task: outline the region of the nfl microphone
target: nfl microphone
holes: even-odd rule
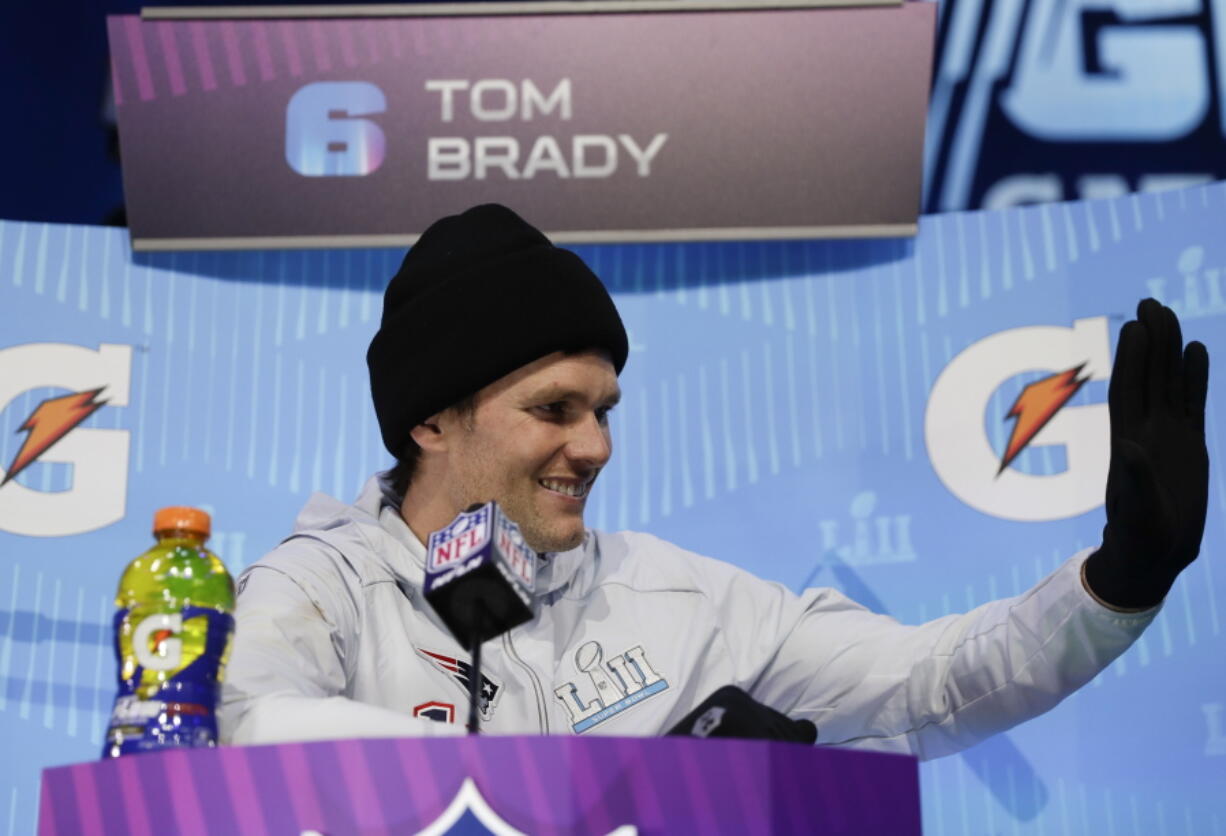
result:
[[[424,596],[462,646],[470,649],[471,657],[469,732],[477,733],[479,720],[480,649],[483,642],[534,618],[534,589],[537,554],[527,545],[517,525],[505,515],[494,501],[472,505],[461,513],[446,527],[432,533],[428,538]]]

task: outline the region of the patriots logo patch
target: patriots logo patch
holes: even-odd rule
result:
[[[417,652],[424,659],[450,676],[466,696],[469,692],[472,669],[470,663],[463,660],[419,648]],[[502,691],[502,684],[482,672],[480,687],[480,701],[479,710],[483,720],[490,720]]]

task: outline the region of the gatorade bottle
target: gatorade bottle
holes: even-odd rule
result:
[[[157,544],[130,562],[120,580],[116,598],[115,647],[119,667],[118,693],[104,743],[103,758],[168,748],[214,746],[217,741],[216,706],[233,630],[234,584],[221,560],[203,546],[211,531],[209,514],[195,508],[169,507],[155,512],[153,531]]]

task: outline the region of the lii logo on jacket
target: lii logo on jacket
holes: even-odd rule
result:
[[[604,661],[602,645],[595,641],[589,641],[579,647],[575,654],[575,664],[579,671],[587,674],[594,691],[584,688],[582,697],[579,688],[574,682],[567,682],[555,689],[555,696],[568,709],[573,729],[576,733],[582,733],[668,688],[668,682],[652,668],[641,645],[637,645]]]

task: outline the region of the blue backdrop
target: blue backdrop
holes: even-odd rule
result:
[[[1105,462],[1105,390],[1118,329],[1142,296],[1157,295],[1181,313],[1186,333],[1225,358],[1226,184],[1108,200],[925,218],[916,241],[790,242],[576,247],[614,292],[632,337],[623,403],[613,415],[615,456],[588,506],[594,527],[644,529],[791,586],[835,585],[875,609],[914,623],[1022,591],[1077,549],[1098,543]],[[125,563],[148,545],[152,510],[166,504],[198,504],[215,514],[214,548],[236,573],[286,535],[296,510],[312,490],[351,498],[368,473],[387,465],[369,405],[363,355],[378,320],[381,290],[402,256],[389,250],[132,255],[122,230],[0,222],[0,467],[10,470],[26,438],[51,426],[45,410],[32,433],[20,429],[46,398],[102,387],[103,406],[0,489],[0,726],[9,756],[0,765],[0,832],[31,832],[41,767],[96,757],[115,688],[109,624],[114,586]],[[1218,426],[1224,388],[1214,380],[1209,395],[1210,513],[1202,557],[1184,574],[1148,635],[1098,679],[1049,714],[971,750],[921,767],[926,833],[1220,833],[1226,824],[1226,696],[1221,609],[1226,573],[1220,562],[1226,518]],[[1088,381],[998,478],[997,470],[1014,422],[1005,416],[1026,384],[1083,364]]]

